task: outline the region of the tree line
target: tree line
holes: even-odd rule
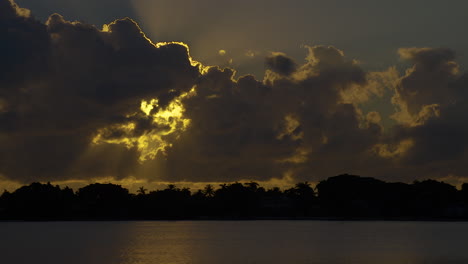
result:
[[[416,181],[412,184],[400,183],[388,183],[377,179],[344,174],[326,179],[318,183],[315,188],[309,182],[299,182],[294,187],[283,190],[277,187],[266,189],[255,182],[222,184],[216,188],[209,184],[203,189],[192,192],[187,188],[179,188],[174,185],[168,185],[166,189],[150,191],[142,187],[134,195],[120,185],[95,183],[84,187],[75,192],[67,187],[63,188],[49,184],[35,183],[21,187],[13,192],[5,191],[0,197],[0,220],[101,220],[174,219],[326,219],[353,219],[438,220],[468,220],[468,184],[463,184],[460,191],[450,184],[433,180]]]

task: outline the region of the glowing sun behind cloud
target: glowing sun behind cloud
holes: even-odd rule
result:
[[[147,119],[161,129],[154,129],[142,134],[138,136],[132,136],[137,128],[135,123],[130,122],[113,127],[112,132],[107,128],[100,129],[92,142],[97,145],[104,143],[115,144],[122,144],[129,148],[137,148],[140,153],[139,161],[143,162],[150,159],[154,159],[159,152],[165,154],[167,148],[172,146],[172,141],[177,140],[181,133],[185,131],[190,124],[190,120],[184,117],[185,109],[182,100],[187,97],[194,95],[195,92],[193,88],[190,92],[183,94],[169,103],[166,107],[160,107],[158,99],[153,99],[148,101],[144,100],[141,103],[140,111],[144,113]],[[108,133],[115,133],[115,130],[124,135],[125,137],[112,138]]]

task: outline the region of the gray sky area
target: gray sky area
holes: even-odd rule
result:
[[[300,48],[304,45],[332,45],[344,51],[347,56],[359,60],[366,69],[379,70],[398,63],[397,49],[401,47],[448,47],[457,51],[457,61],[466,66],[468,45],[468,37],[466,33],[468,2],[461,0],[438,1],[434,0],[402,0],[386,1],[364,0],[295,0],[287,1],[271,0],[241,1],[189,0],[104,0],[100,1],[88,0],[18,0],[18,5],[31,9],[36,16],[43,20],[52,13],[57,12],[69,20],[77,20],[99,25],[127,16],[136,20],[153,41],[183,41],[190,45],[192,56],[207,64],[228,66],[232,58],[231,66],[239,70],[240,74],[253,73],[260,78],[263,74],[264,68],[263,59],[269,51],[281,51],[300,61],[304,58],[305,50]],[[217,52],[222,49],[227,51],[223,57]]]

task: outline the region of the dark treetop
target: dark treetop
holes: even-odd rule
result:
[[[299,182],[293,188],[282,190],[278,188],[266,189],[254,182],[222,184],[217,188],[209,184],[202,190],[192,192],[187,188],[178,188],[174,185],[170,185],[164,190],[149,191],[142,187],[133,195],[126,189],[116,184],[92,184],[81,188],[76,192],[67,187],[63,188],[49,184],[34,183],[22,187],[11,193],[5,191],[0,198],[0,219],[5,220],[114,220],[165,219],[345,219],[432,220],[468,220],[468,184],[463,184],[462,189],[458,190],[453,186],[446,183],[433,180],[417,181],[411,184],[399,183],[388,183],[375,179],[344,174],[320,182],[314,189],[309,182]]]

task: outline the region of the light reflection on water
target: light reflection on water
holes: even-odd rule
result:
[[[346,222],[324,221],[186,221],[174,222],[156,221],[154,222],[60,222],[38,223],[0,223],[0,262],[9,264],[24,263],[65,264],[216,264],[238,264],[243,263],[274,264],[278,263],[307,264],[463,264],[468,263],[468,252],[466,248],[468,240],[468,223],[406,222]]]

